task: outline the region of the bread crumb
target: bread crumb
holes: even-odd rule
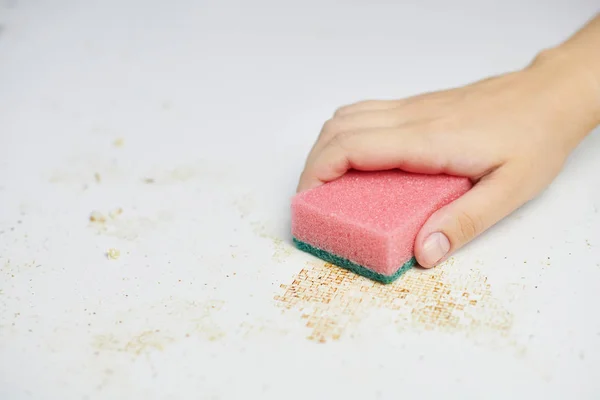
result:
[[[116,147],[122,147],[124,144],[124,139],[120,138],[117,139],[113,142],[113,146]]]
[[[120,251],[117,249],[111,248],[109,248],[106,254],[108,259],[116,260],[117,259],[120,257]]]
[[[119,208],[114,210],[110,212],[109,211],[109,216],[111,219],[115,219],[115,218],[123,213],[123,209],[121,208]]]
[[[89,218],[91,222],[97,222],[102,223],[106,222],[106,217],[101,213],[97,211],[93,211],[90,216]]]
[[[101,182],[101,177],[99,173],[95,173],[94,176],[96,182],[99,183]]]
[[[142,181],[147,184],[151,184],[155,183],[155,180],[152,178],[146,178]]]

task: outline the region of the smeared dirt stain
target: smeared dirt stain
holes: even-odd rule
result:
[[[68,157],[67,164],[63,168],[52,170],[48,177],[48,181],[53,184],[86,188],[91,185],[103,182],[115,181],[123,178],[124,174],[116,161],[117,160],[101,158],[96,154],[86,156]]]
[[[280,263],[285,261],[289,257],[293,254],[294,248],[289,244],[281,239],[277,238],[271,238],[273,246],[273,252],[272,259],[275,261]]]
[[[144,233],[150,230],[156,229],[160,224],[170,219],[168,215],[160,212],[157,218],[150,218],[141,216],[129,215],[124,212],[122,208],[116,208],[105,213],[97,210],[92,211],[89,217],[89,227],[95,230],[97,234],[115,237],[131,241],[135,240]]]
[[[225,337],[225,332],[214,320],[215,314],[222,309],[224,302],[215,300],[199,303],[194,301],[170,300],[164,303],[158,304],[142,309],[132,309],[116,316],[115,328],[109,332],[94,336],[91,345],[96,351],[107,351],[127,353],[137,355],[145,354],[156,351],[163,351],[169,344],[192,337],[210,341],[216,341]],[[143,325],[143,330],[139,329],[140,324]]]
[[[243,219],[247,217],[252,213],[256,206],[256,203],[253,197],[249,194],[245,194],[235,200],[233,204],[237,210],[241,218]]]
[[[385,285],[374,282],[331,264],[318,263],[301,270],[290,285],[281,285],[284,294],[274,297],[278,305],[286,310],[297,310],[310,332],[307,339],[322,343],[340,338],[354,328],[375,309],[385,309],[393,311],[394,323],[399,330],[412,329],[458,332],[491,331],[504,336],[510,331],[514,318],[493,295],[486,278],[475,268],[464,274],[450,269],[454,259],[431,270],[411,269],[393,284]]]
[[[209,188],[214,182],[218,182],[221,186],[230,180],[232,172],[228,166],[220,165],[210,162],[201,160],[193,165],[181,165],[168,168],[153,169],[141,176],[145,183],[150,183],[158,185],[170,185],[187,184],[193,182],[202,183],[204,188]]]
[[[289,334],[290,330],[282,327],[276,321],[268,320],[261,318],[254,318],[250,321],[243,321],[237,328],[235,332],[235,336],[245,339],[249,339],[257,337],[261,337],[266,334],[278,336],[285,336]]]
[[[13,278],[21,272],[25,272],[32,269],[41,267],[40,263],[35,260],[31,261],[24,261],[9,259],[4,260],[0,262],[0,271],[4,272],[8,278]]]
[[[267,233],[267,229],[263,223],[254,220],[251,224],[254,234],[261,238],[268,239],[271,241],[273,250],[272,257],[273,261],[280,263],[285,262],[293,253],[294,247],[290,244],[282,239],[275,236]]]
[[[153,351],[162,351],[167,344],[171,343],[175,340],[171,337],[163,335],[158,331],[152,331],[148,330],[135,335],[127,341],[125,341],[112,334],[103,335],[99,335],[94,338],[92,345],[96,350],[106,350],[130,353],[137,355],[144,354]]]

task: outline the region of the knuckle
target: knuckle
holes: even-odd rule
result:
[[[361,110],[372,106],[379,101],[373,100],[363,100],[357,102],[339,107],[334,113],[334,118],[341,116],[346,115],[352,112]]]
[[[334,130],[337,123],[335,119],[333,118],[326,121],[323,126],[322,131],[325,134],[330,132]]]
[[[350,146],[353,139],[356,135],[356,133],[352,132],[341,132],[334,137],[332,138],[331,143],[332,145],[337,147],[345,151],[347,151]]]
[[[456,218],[458,227],[457,232],[458,238],[461,243],[464,243],[472,239],[482,232],[484,224],[482,219],[477,215],[473,215],[469,213],[465,212],[460,212]]]
[[[327,140],[334,137],[339,131],[339,123],[337,119],[333,118],[331,119],[330,119],[325,122],[321,131],[320,137],[326,140]]]
[[[339,117],[345,114],[346,112],[349,108],[349,106],[343,106],[338,108],[334,111],[333,118]]]

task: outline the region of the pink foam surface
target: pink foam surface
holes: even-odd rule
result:
[[[311,190],[297,194],[292,201],[292,235],[299,240],[316,247],[347,259],[384,275],[391,275],[413,256],[414,243],[417,233],[432,213],[459,197],[471,188],[471,182],[468,178],[440,175],[429,175],[408,173],[397,170],[371,172],[350,171],[340,178]]]

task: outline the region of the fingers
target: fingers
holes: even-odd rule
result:
[[[419,122],[425,125],[432,125],[431,122],[439,119],[439,115],[447,106],[447,98],[438,93],[421,95],[394,101],[365,101],[349,105],[338,109],[332,118],[325,123],[317,140],[308,154],[305,165],[310,165],[325,146],[339,134],[389,128],[399,128]]]
[[[385,111],[377,110],[375,111],[368,111],[358,112],[332,118],[325,123],[317,141],[314,145],[309,154],[306,161],[307,164],[311,162],[316,154],[333,138],[340,133],[361,131],[369,129],[380,129],[397,127],[408,121],[408,116],[398,113],[392,113]]]
[[[435,136],[421,134],[421,128],[415,126],[407,129],[377,129],[339,134],[326,144],[315,157],[306,167],[300,179],[298,191],[308,190],[321,184],[338,178],[351,168],[366,171],[399,168],[409,172],[440,173],[446,170],[444,147],[443,143],[431,143]]]
[[[422,227],[415,241],[415,255],[420,265],[427,268],[433,267],[448,258],[450,254],[456,251],[512,212],[530,199],[532,195],[532,188],[527,187],[521,174],[513,168],[512,170],[503,167],[486,176],[469,191],[461,197],[434,213]]]

